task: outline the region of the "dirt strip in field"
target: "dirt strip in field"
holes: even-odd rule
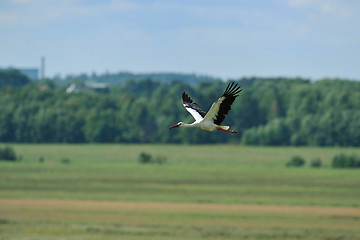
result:
[[[107,201],[81,200],[35,199],[14,199],[0,198],[0,239],[112,239],[153,239],[306,239],[336,239],[360,239],[360,208],[351,207],[270,205],[240,204],[153,202]]]
[[[360,208],[348,207],[334,207],[312,206],[271,205],[237,204],[196,203],[177,203],[173,202],[169,203],[157,202],[135,202],[113,201],[72,200],[40,199],[0,199],[0,210],[4,210],[30,208],[61,210],[79,210],[100,209],[109,211],[114,210],[148,211],[167,212],[204,212],[223,213],[242,212],[249,213],[286,214],[309,215],[360,218]]]

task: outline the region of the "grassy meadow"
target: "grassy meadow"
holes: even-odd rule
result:
[[[330,167],[332,156],[341,153],[360,155],[360,148],[339,148],[247,147],[236,145],[137,145],[102,144],[69,145],[15,144],[13,147],[22,160],[17,162],[0,162],[0,239],[281,239],[360,239],[360,170],[348,169],[334,169]],[[166,158],[166,162],[162,164],[140,164],[137,159],[142,152]],[[301,155],[307,162],[306,166],[299,168],[286,168],[285,163],[295,155]],[[323,164],[322,168],[311,168],[309,162],[315,158],[320,158]]]

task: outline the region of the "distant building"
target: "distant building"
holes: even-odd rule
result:
[[[39,78],[39,70],[35,68],[18,68],[18,69],[22,74],[27,76],[29,79],[34,80],[38,80]]]
[[[78,87],[77,88],[76,84],[72,83],[66,90],[67,93],[72,93],[79,92],[80,91]]]
[[[85,82],[85,86],[81,87],[76,86],[75,82],[74,84],[73,82],[66,90],[67,93],[87,92],[88,91],[93,90],[97,92],[106,93],[110,92],[109,91],[107,84],[103,83],[89,82]]]

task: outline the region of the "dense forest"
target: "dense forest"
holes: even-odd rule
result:
[[[224,123],[240,133],[230,134],[223,132],[208,132],[195,129],[168,129],[168,127],[180,121],[192,123],[193,119],[183,107],[181,103],[181,94],[185,90],[199,106],[207,111],[211,105],[222,93],[228,83],[214,78],[192,84],[182,80],[181,75],[168,81],[157,81],[156,75],[152,78],[128,78],[120,84],[109,84],[106,91],[99,91],[95,88],[81,88],[75,92],[66,92],[71,80],[64,84],[59,84],[52,79],[31,82],[16,71],[0,71],[0,142],[27,142],[31,143],[54,142],[80,143],[93,142],[150,143],[237,143],[252,145],[287,145],[300,146],[304,145],[323,146],[360,146],[360,82],[337,79],[325,79],[312,82],[306,79],[296,78],[242,78],[236,80],[244,89],[234,103],[231,110]],[[75,82],[80,85],[84,80],[77,78]]]

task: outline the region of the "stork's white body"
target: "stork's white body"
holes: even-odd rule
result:
[[[195,122],[191,124],[182,123],[181,126],[181,127],[192,128],[197,128],[208,131],[220,130],[219,128],[223,129],[224,130],[228,130],[229,128],[229,126],[219,126],[213,123],[204,121],[200,121],[202,122]]]

